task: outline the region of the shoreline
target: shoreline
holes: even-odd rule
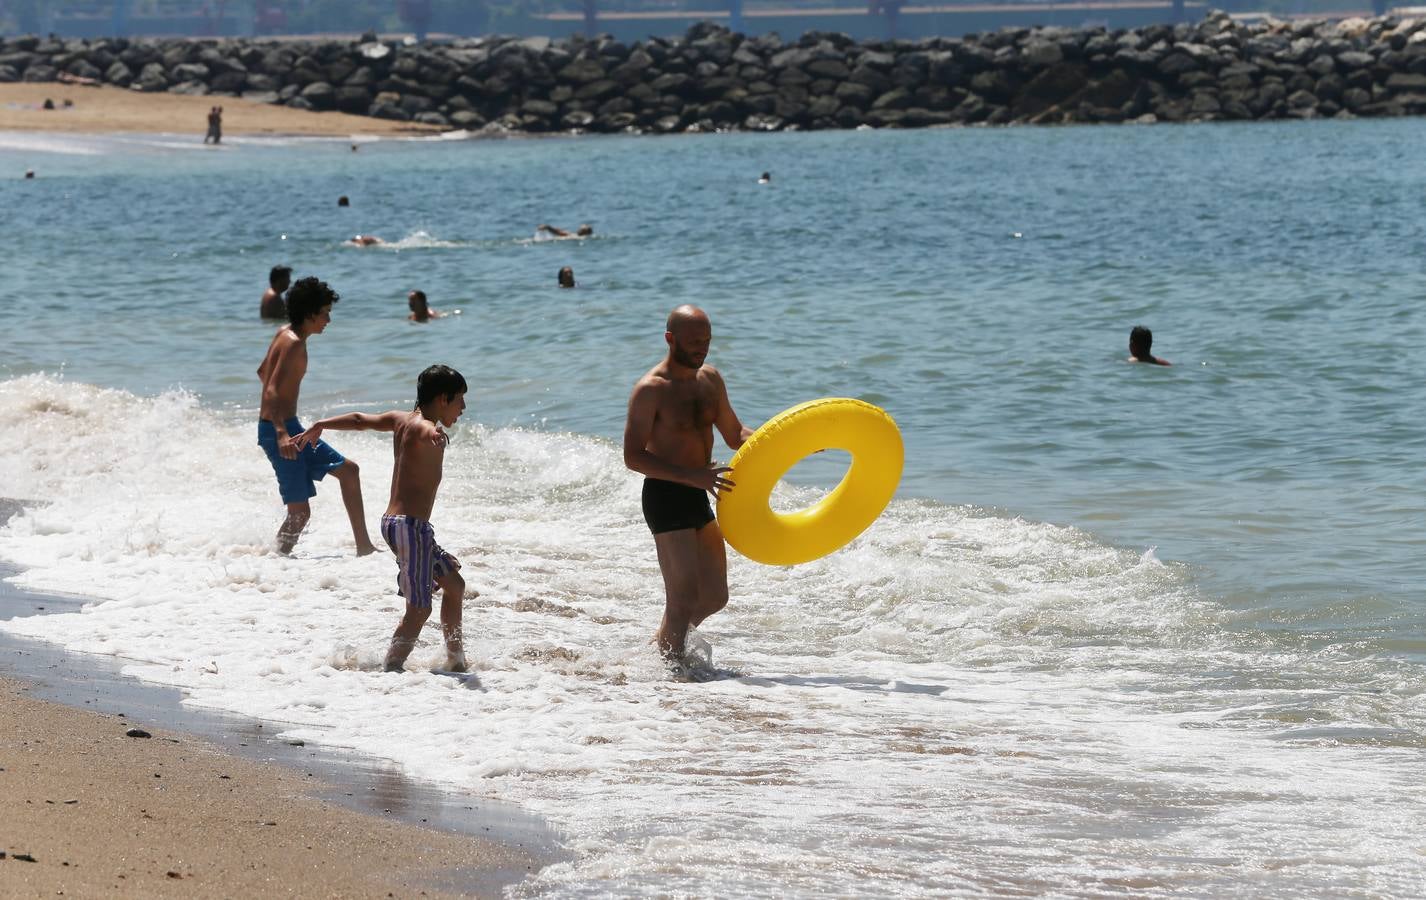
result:
[[[206,130],[206,116],[210,107],[222,105],[224,137],[283,136],[346,138],[363,137],[416,137],[437,135],[443,130],[432,126],[360,116],[337,111],[318,112],[262,103],[229,96],[189,96],[171,93],[147,93],[108,85],[95,87],[60,83],[0,83],[0,131],[72,134],[187,134],[201,142]],[[43,109],[45,99],[53,100],[55,109]],[[65,108],[66,99],[74,104]]]
[[[50,644],[0,633],[0,732],[0,806],[10,823],[2,849],[6,877],[37,893],[191,896],[195,893],[260,892],[307,883],[341,895],[496,895],[562,855],[559,839],[542,820],[510,804],[467,796],[411,780],[385,761],[283,739],[272,723],[184,705],[182,691],[125,676],[120,658],[68,652]],[[0,619],[74,611],[89,598],[36,594],[10,584],[15,568],[0,567]],[[16,501],[0,500],[0,523],[21,508]],[[134,726],[154,735],[147,740],[124,735]],[[16,854],[32,855],[37,863],[29,865]]]

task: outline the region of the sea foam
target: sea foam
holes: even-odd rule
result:
[[[181,391],[146,398],[42,375],[0,381],[0,495],[31,501],[0,533],[0,558],[22,567],[21,585],[94,597],[82,612],[0,622],[5,631],[130,660],[131,675],[183,688],[191,703],[279,722],[285,735],[392,759],[414,777],[519,803],[547,817],[575,852],[516,892],[744,895],[1048,893],[1066,895],[1135,891],[1406,894],[1419,887],[1423,697],[1412,671],[1386,660],[1333,658],[1226,630],[1226,613],[1194,590],[1189,571],[1141,549],[1114,548],[1083,532],[973,508],[902,499],[849,548],[806,566],[770,569],[730,555],[731,605],[699,630],[714,648],[707,681],[672,680],[648,642],[663,606],[657,563],[639,512],[639,482],[610,443],[584,436],[458,424],[434,518],[438,540],[463,562],[472,679],[443,677],[434,620],[404,675],[376,671],[401,607],[389,554],[356,559],[336,484],[321,484],[311,525],[290,559],[269,550],[282,510],[249,412],[216,412]],[[385,435],[329,433],[332,444],[358,462],[372,522],[389,491],[390,441]],[[779,503],[809,502],[821,492],[782,485]],[[1303,726],[1338,728],[1330,740]]]

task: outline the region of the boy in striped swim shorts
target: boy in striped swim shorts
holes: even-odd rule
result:
[[[462,604],[465,588],[458,560],[439,546],[429,520],[443,472],[444,451],[449,439],[441,427],[450,428],[465,410],[466,380],[452,368],[437,364],[424,370],[418,378],[416,408],[411,411],[397,410],[379,414],[351,413],[320,420],[295,438],[299,446],[315,442],[324,430],[372,430],[393,432],[394,463],[389,504],[382,518],[381,533],[398,560],[398,592],[406,599],[405,613],[391,640],[383,665],[387,672],[401,672],[431,611],[435,587],[442,589],[440,618],[446,653],[445,669],[457,672],[468,671],[461,632]]]

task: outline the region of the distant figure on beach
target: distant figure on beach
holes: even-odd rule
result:
[[[769,184],[772,180],[770,172],[764,172],[759,178],[757,182],[759,184]]]
[[[682,305],[670,312],[664,337],[669,349],[665,358],[636,382],[631,395],[623,441],[625,466],[645,476],[642,491],[643,515],[653,535],[666,592],[666,608],[654,639],[665,658],[676,662],[684,656],[687,631],[726,606],[728,599],[726,549],[707,495],[733,490],[729,467],[712,464],[714,426],[732,450],[741,447],[754,431],[741,423],[731,407],[721,373],[704,363],[711,343],[711,323],[706,313],[693,305]]]
[[[204,145],[211,141],[214,145],[221,143],[222,117],[222,106],[212,106],[208,114],[207,121],[208,125],[207,132],[204,139]]]
[[[387,243],[382,238],[375,236],[357,234],[352,238],[344,242],[344,244],[360,247],[364,247],[380,245]]]
[[[295,441],[299,447],[322,446],[319,436],[325,429],[393,432],[394,462],[389,503],[381,522],[381,533],[399,562],[398,591],[406,600],[405,612],[392,637],[383,665],[386,672],[400,672],[432,610],[433,591],[438,585],[442,592],[441,622],[446,652],[445,669],[456,672],[468,672],[462,637],[462,602],[466,588],[458,560],[438,545],[430,519],[443,471],[444,452],[449,440],[442,427],[451,428],[465,409],[466,380],[458,372],[444,365],[432,365],[418,377],[416,406],[413,411],[396,410],[375,415],[354,412],[317,421]]]
[[[1129,346],[1130,355],[1128,359],[1129,362],[1140,362],[1163,366],[1171,366],[1170,362],[1164,359],[1153,356],[1151,350],[1153,337],[1150,329],[1141,325],[1133,328],[1130,335]]]
[[[340,207],[349,207],[350,205],[349,197],[346,195],[341,195],[336,203]]]
[[[593,235],[593,228],[588,224],[582,224],[573,232],[569,231],[546,224],[539,224],[536,229],[537,235],[546,234],[556,239],[582,239]]]
[[[47,98],[43,101],[42,108],[45,110],[53,110],[56,108],[54,103],[52,99]]]
[[[431,319],[443,318],[446,314],[428,306],[427,296],[423,290],[411,290],[408,295],[408,306],[410,310],[409,321],[423,323]]]
[[[289,266],[279,265],[272,268],[269,275],[269,286],[263,293],[260,303],[260,316],[264,319],[287,319],[287,307],[283,295],[290,287],[292,270]]]
[[[365,525],[358,466],[325,443],[311,440],[299,448],[294,439],[304,431],[297,417],[298,395],[308,365],[307,340],[312,335],[322,333],[330,321],[331,307],[340,297],[325,283],[314,277],[298,280],[287,295],[288,325],[277,331],[257,372],[262,384],[258,441],[273,467],[287,515],[277,534],[278,551],[289,555],[310,518],[310,498],[316,495],[315,482],[330,472],[338,480],[360,557],[375,551]]]
[[[557,278],[559,287],[564,288],[574,288],[576,284],[572,267],[566,266],[559,269]]]

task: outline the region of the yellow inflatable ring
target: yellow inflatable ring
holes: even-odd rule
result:
[[[770,565],[791,565],[811,561],[831,553],[853,540],[881,514],[897,489],[903,466],[905,448],[894,420],[881,408],[855,399],[831,398],[811,401],[786,410],[761,426],[740,448],[729,464],[734,488],[718,497],[718,520],[727,542],[747,558]],[[813,506],[793,513],[774,513],[768,499],[775,485],[798,461],[821,449],[843,449],[852,455],[851,467],[839,485]]]

